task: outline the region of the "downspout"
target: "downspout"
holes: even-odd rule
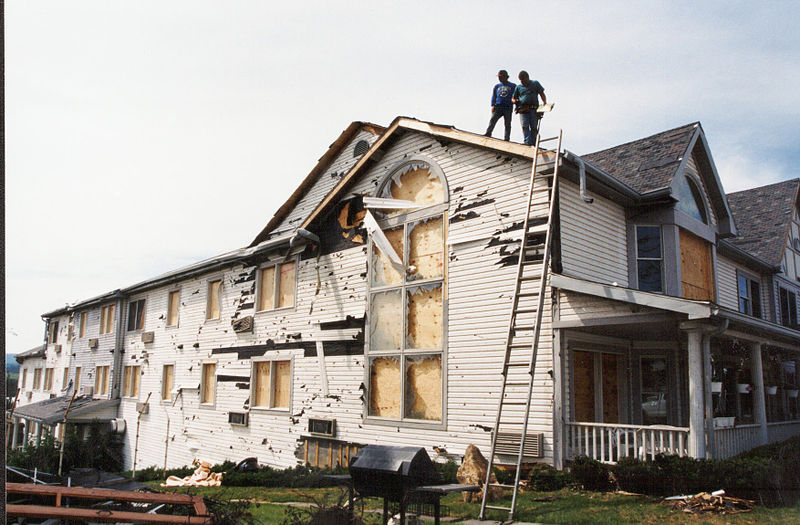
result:
[[[580,194],[583,200],[587,203],[592,203],[594,199],[590,197],[588,197],[586,187],[586,171],[585,164],[582,158],[565,149],[564,154],[565,159],[569,160],[577,164],[579,169],[579,176]]]
[[[116,307],[117,315],[115,342],[112,370],[112,382],[111,399],[120,399],[121,395],[121,388],[122,372],[121,368],[124,351],[125,336],[124,332],[123,311],[126,296],[121,290],[117,290],[114,294],[117,299]]]

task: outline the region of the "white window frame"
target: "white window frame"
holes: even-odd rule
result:
[[[201,365],[200,390],[199,391],[200,396],[199,403],[200,407],[205,408],[215,408],[218,390],[218,386],[216,378],[218,364],[217,360],[202,360]],[[208,365],[214,365],[214,386],[213,399],[210,401],[203,401],[205,397],[206,384],[205,383],[205,370]]]
[[[257,268],[256,281],[256,301],[255,306],[257,314],[294,309],[297,303],[297,290],[299,257],[294,257],[287,260],[264,263]],[[293,300],[292,305],[279,307],[280,295],[280,267],[290,263],[294,264]],[[273,300],[273,307],[260,310],[262,288],[261,284],[263,271],[274,267]]]
[[[763,311],[764,311],[761,291],[762,287],[761,279],[752,274],[737,269],[736,273],[737,283],[737,310],[741,313],[763,319]],[[755,283],[758,287],[759,294],[758,301],[759,310],[758,313],[754,313],[754,301],[752,295],[752,285]],[[746,280],[747,292],[747,297],[742,296],[742,291],[740,287],[740,279]],[[749,301],[747,311],[742,311],[741,306],[739,303],[743,298]]]
[[[223,311],[223,306],[222,302],[223,294],[224,281],[222,276],[217,276],[206,279],[206,295],[205,318],[205,322],[218,322],[222,319]],[[211,291],[212,283],[219,282],[218,300],[219,310],[219,317],[209,317],[211,312],[210,307]]]
[[[367,387],[367,394],[363,409],[364,418],[372,424],[431,429],[445,429],[447,425],[447,409],[448,299],[448,229],[449,189],[446,177],[440,167],[430,159],[414,156],[399,163],[390,170],[376,190],[375,196],[382,196],[387,185],[391,184],[395,174],[413,164],[426,164],[432,175],[436,175],[442,183],[444,202],[409,209],[405,212],[376,220],[381,231],[403,227],[403,253],[397,255],[406,267],[410,249],[409,226],[415,223],[442,218],[442,252],[443,268],[441,277],[415,280],[408,280],[405,274],[400,285],[372,285],[372,271],[373,235],[369,235],[367,246],[368,271],[367,280],[367,312],[371,311],[372,296],[376,293],[399,290],[401,295],[402,309],[401,348],[396,350],[371,350],[369,340],[370,326],[366,326],[364,383]],[[412,419],[405,415],[406,359],[410,357],[440,355],[441,373],[441,420]],[[441,283],[442,297],[442,348],[432,349],[406,349],[407,313],[407,289]],[[370,414],[371,384],[371,364],[372,358],[395,357],[400,359],[401,389],[400,396],[401,402],[399,418],[392,418]]]
[[[253,358],[251,364],[250,387],[250,409],[257,411],[280,412],[286,413],[291,411],[293,400],[294,368],[294,359],[290,356],[273,356],[266,358]],[[289,362],[289,384],[290,386],[288,407],[278,407],[274,406],[274,392],[276,376],[276,368],[273,364],[279,362]],[[257,363],[263,363],[270,362],[269,393],[269,406],[256,406],[255,404],[257,385],[257,377],[256,373]]]

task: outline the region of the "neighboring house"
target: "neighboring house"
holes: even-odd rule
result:
[[[359,122],[349,126],[249,246],[42,316],[48,321],[72,325],[68,379],[97,404],[96,414],[126,420],[125,466],[183,465],[198,457],[212,462],[249,456],[276,467],[340,464],[365,443],[420,445],[458,455],[471,443],[487,452],[496,411],[533,148],[408,118],[398,118],[387,128]],[[545,307],[528,430],[541,445],[529,460],[561,465],[579,453],[606,461],[665,452],[700,457],[721,457],[800,433],[797,398],[800,339],[797,323],[799,237],[797,180],[725,196],[700,124],[692,124],[582,157],[566,154],[561,159],[550,287]],[[535,209],[546,210],[551,198],[552,177],[544,171],[535,178]],[[511,388],[506,395],[522,399],[527,394]],[[114,415],[106,407],[119,402]]]

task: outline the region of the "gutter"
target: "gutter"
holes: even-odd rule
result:
[[[780,272],[780,267],[770,265],[767,263],[742,249],[723,239],[719,241],[718,246],[724,256],[726,251],[733,259],[738,258],[746,264],[750,263],[766,273],[776,273]]]
[[[575,154],[565,149],[563,157],[576,165],[581,172],[585,173],[590,173],[595,180],[625,197],[630,199],[635,202],[639,202],[643,201],[643,196],[638,192],[629,186],[621,182],[599,168]],[[582,197],[586,198],[584,189]]]

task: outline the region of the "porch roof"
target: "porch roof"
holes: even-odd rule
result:
[[[800,331],[765,320],[753,317],[709,301],[698,301],[641,291],[616,285],[601,283],[559,274],[552,274],[550,278],[550,287],[656,309],[675,315],[679,318],[685,315],[685,321],[700,321],[707,320],[721,326],[726,322],[724,335],[784,348],[800,352]],[[623,324],[630,321],[631,317],[608,317],[607,322]],[[555,322],[554,328],[569,328],[571,323]],[[660,320],[652,315],[641,315],[655,322]],[[588,326],[596,323],[581,321]],[[681,323],[683,328],[689,328],[687,324]]]
[[[14,416],[49,425],[62,422],[70,402],[70,397],[62,396],[18,407],[14,412]],[[121,402],[117,399],[94,399],[88,396],[75,397],[69,413],[68,422],[77,422],[108,421],[113,418],[104,409],[116,407]]]

